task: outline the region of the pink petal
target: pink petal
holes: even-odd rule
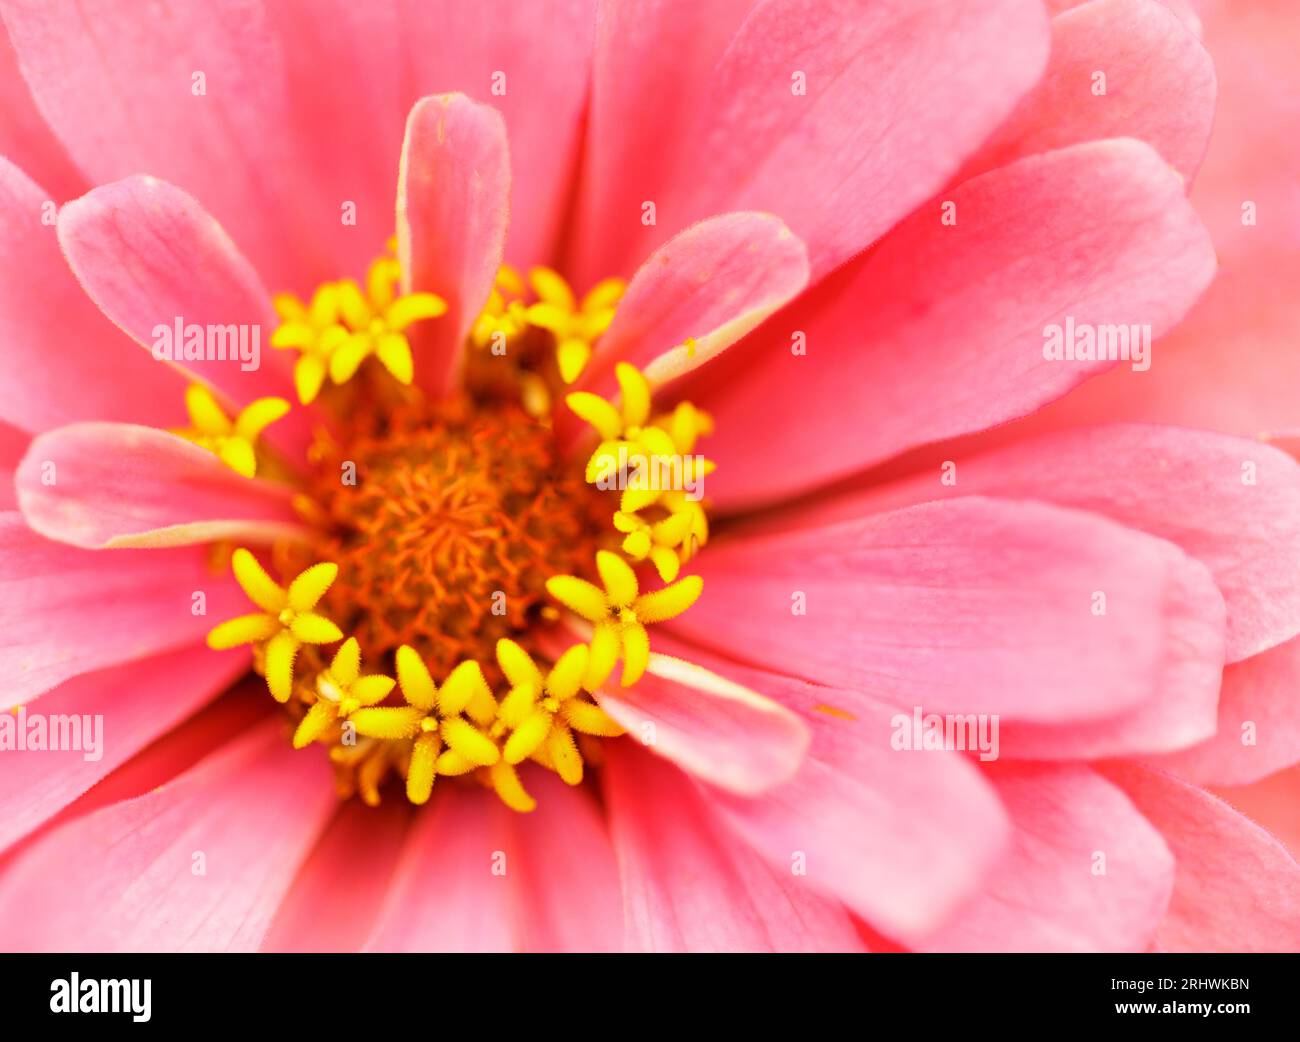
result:
[[[1151,145],[1190,182],[1204,154],[1215,109],[1216,82],[1212,57],[1182,19],[1153,0],[1096,0],[1052,18],[1051,56],[1045,76],[961,174],[965,178],[1028,155],[1091,140],[1132,136]],[[1097,72],[1105,73],[1104,95],[1094,94]]]
[[[398,186],[397,227],[405,290],[434,292],[448,302],[447,314],[416,326],[411,333],[417,348],[417,372],[423,387],[442,396],[451,391],[459,375],[462,348],[471,326],[486,303],[502,259],[509,215],[510,161],[504,121],[496,110],[459,94],[446,94],[417,101],[407,121]]]
[[[103,808],[153,792],[190,770],[217,749],[236,740],[273,717],[283,720],[278,706],[267,698],[265,680],[249,671],[248,657],[223,654],[242,675],[232,686],[135,754],[13,848],[18,850],[38,839],[49,830]],[[213,654],[206,649],[193,648],[194,652],[204,655]]]
[[[295,877],[260,947],[265,952],[349,952],[358,950],[366,938],[383,901],[412,818],[412,808],[403,800],[393,799],[374,809],[355,799],[342,803]]]
[[[204,549],[89,551],[51,542],[33,532],[18,513],[0,515],[0,672],[7,680],[5,693],[14,704],[24,702],[80,674],[201,642],[216,622],[248,610],[248,603],[230,578],[214,572]],[[194,614],[195,606],[205,607],[206,614]],[[203,593],[202,605],[194,596]]]
[[[890,743],[896,709],[860,695],[743,667],[657,637],[655,646],[698,662],[797,711],[813,735],[811,750],[792,779],[752,799],[705,787],[715,810],[775,869],[789,871],[792,851],[805,852],[808,883],[892,935],[912,939],[937,927],[964,900],[974,896],[1009,835],[1008,821],[998,798],[977,768],[955,752],[895,752]]]
[[[604,6],[597,30],[588,146],[579,229],[579,270],[590,279],[624,272],[674,232],[712,213],[746,209],[775,212],[808,246],[814,280],[861,250],[942,185],[1039,76],[1047,55],[1047,27],[1040,4],[1019,0],[925,6],[902,2],[864,5],[846,0],[782,0],[760,5],[691,3],[686,0],[644,0]],[[656,203],[656,225],[641,223],[645,201]],[[646,127],[672,127],[672,134],[646,134]],[[796,72],[806,78],[806,93],[796,93]]]
[[[988,772],[1010,813],[1015,829],[1009,854],[991,873],[985,893],[965,907],[923,945],[927,950],[943,951],[1145,951],[1169,903],[1175,863],[1161,837],[1120,790],[1084,766],[1002,765]]]
[[[317,0],[309,5],[269,3],[267,12],[285,54],[294,127],[307,160],[293,174],[298,183],[318,183],[321,197],[331,205],[316,221],[335,272],[359,271],[392,231],[393,195],[404,122],[412,105],[425,95],[457,91],[500,110],[506,122],[514,167],[508,259],[520,266],[551,262],[571,186],[588,86],[595,15],[591,0],[568,0],[522,5],[505,0],[420,0],[419,4],[378,0],[359,6],[351,0]],[[343,199],[356,202],[356,227],[341,225],[338,208]]]
[[[1179,17],[1191,32],[1199,37],[1202,31],[1201,20],[1196,12],[1197,6],[1203,6],[1207,0],[1157,0],[1161,5]],[[1090,4],[1093,0],[1045,0],[1048,10],[1055,15],[1068,11],[1074,8]]]
[[[792,951],[861,951],[862,945],[847,914],[838,905],[819,896],[794,869],[796,850],[788,851],[784,869],[773,869],[717,827],[704,798],[677,769],[624,741],[608,744],[608,760],[602,775],[622,881],[627,938],[631,950],[703,952]]]
[[[898,510],[822,528],[712,542],[697,559],[705,590],[690,612],[669,626],[738,659],[814,682],[856,691],[907,709],[997,713],[1020,722],[1059,723],[1106,719],[1134,707],[1159,692],[1170,667],[1184,658],[1221,663],[1221,645],[1170,646],[1189,614],[1198,622],[1197,633],[1222,629],[1222,602],[1217,597],[1186,601],[1187,569],[1203,569],[1170,544],[1090,514],[1034,503],[971,498]],[[1105,614],[1094,614],[1097,592],[1105,593]]]
[[[5,112],[5,120],[0,126],[0,154],[20,164],[39,182],[49,187],[55,200],[63,200],[82,194],[88,187],[83,177],[73,166],[34,105],[29,88],[23,78],[7,34],[0,26],[0,110]]]
[[[796,772],[810,741],[807,728],[794,713],[759,693],[689,661],[655,655],[646,675],[629,689],[610,682],[597,697],[604,710],[653,753],[670,760],[699,779],[744,796],[754,796],[790,778]],[[675,649],[689,655],[690,648]]]
[[[607,332],[601,337],[584,381],[612,389],[614,362],[627,361],[642,369],[653,384],[660,384],[698,367],[737,341],[803,290],[809,277],[806,247],[779,219],[767,214],[729,213],[696,223],[663,245],[638,268]],[[684,345],[688,338],[695,341],[689,349]]]
[[[220,225],[189,194],[151,177],[134,177],[96,189],[63,207],[59,214],[58,239],[76,276],[106,315],[140,344],[151,349],[166,328],[174,351],[176,326],[235,326],[251,357],[246,363],[233,347],[226,358],[171,362],[189,376],[220,390],[239,408],[258,397],[272,394],[297,402],[292,385],[290,352],[272,350],[269,339],[278,324],[269,295],[255,271]],[[302,451],[309,434],[305,413],[298,408],[268,427],[263,439],[291,451]]]
[[[871,253],[809,294],[707,370],[691,393],[716,415],[717,431],[706,451],[720,463],[709,493],[728,506],[775,498],[859,470],[926,442],[986,428],[1037,409],[1114,362],[1046,360],[1043,330],[1050,324],[1149,324],[1156,338],[1186,311],[1213,274],[1214,260],[1208,238],[1183,195],[1180,179],[1148,145],[1106,140],[1028,158],[965,183],[950,193],[958,224],[943,226],[939,201],[908,219]],[[806,335],[806,356],[791,353],[796,331]]]
[[[1296,307],[1294,287],[1300,283],[1300,193],[1294,173],[1300,168],[1300,135],[1278,130],[1300,126],[1300,72],[1294,57],[1300,50],[1300,4],[1272,3],[1268,7],[1217,2],[1204,8],[1206,44],[1214,58],[1220,95],[1211,142],[1190,197],[1212,235],[1220,266],[1215,280],[1184,322],[1159,345],[1150,373],[1112,372],[1080,389],[1035,418],[1035,429],[1119,419],[1133,419],[1212,428],[1248,437],[1296,427],[1296,388],[1300,386],[1300,310]]]
[[[539,804],[530,814],[518,814],[505,808],[493,794],[452,779],[439,779],[430,809],[418,817],[399,862],[382,911],[365,947],[373,951],[619,951],[622,943],[617,870],[602,816],[587,791],[567,787],[548,771],[524,769],[523,783]]]
[[[1300,762],[1249,785],[1218,788],[1216,793],[1235,808],[1263,826],[1287,847],[1293,858],[1300,860]]]
[[[525,785],[538,802],[537,810],[510,818],[514,879],[519,949],[528,952],[597,952],[623,950],[622,908],[618,869],[603,813],[587,789],[566,787],[553,773],[538,770],[527,773]]]
[[[14,487],[14,472],[24,455],[31,440],[27,433],[0,420],[0,512],[7,512],[17,509],[16,491]]]
[[[1117,763],[1105,773],[1127,793],[1145,817],[1159,829],[1176,860],[1173,896],[1155,939],[1165,951],[1295,952],[1300,946],[1300,866],[1276,838],[1209,793],[1162,773]]]
[[[336,804],[324,756],[296,754],[287,746],[282,722],[275,719],[218,752],[162,789],[100,810],[48,834],[20,855],[0,880],[0,944],[11,950],[195,951],[256,949],[296,871]]]
[[[71,679],[45,695],[29,713],[46,718],[77,715],[84,730],[88,718],[102,717],[100,748],[56,751],[6,751],[6,770],[0,774],[0,851],[32,831],[154,740],[201,707],[248,668],[242,660],[191,647]]]
[[[144,7],[122,0],[60,1],[49,3],[6,3],[4,15],[13,45],[39,110],[76,164],[95,185],[146,172],[188,188],[232,233],[277,288],[307,288],[291,278],[320,252],[313,247],[314,227],[327,218],[338,221],[338,201],[311,211],[312,179],[293,147],[280,44],[272,37],[262,3],[214,4]]]
[[[1269,650],[1225,668],[1218,708],[1217,732],[1201,744],[1155,761],[1157,766],[1200,784],[1239,785],[1253,782],[1300,761],[1300,719],[1296,712],[1297,680],[1300,676],[1300,636]]]
[[[1187,558],[1171,578],[1166,621],[1167,636],[1164,663],[1150,697],[1136,707],[1102,720],[1036,724],[1008,721],[1000,736],[1003,755],[1009,758],[1052,761],[1078,760],[1160,753],[1187,748],[1214,735],[1217,724],[1219,693],[1224,661],[1224,606],[1219,592],[1205,566]]]
[[[0,157],[0,265],[6,273],[0,285],[0,419],[31,434],[69,422],[88,419],[127,420],[172,426],[184,422],[183,385],[174,371],[150,358],[105,319],[75,280],[61,254],[52,221],[54,214],[48,193]]]
[[[16,476],[19,502],[31,529],[48,538],[86,548],[165,547],[232,539],[244,542],[265,542],[296,535],[302,530],[290,505],[291,487],[243,478],[206,450],[165,431],[135,425],[84,423],[61,428],[35,438]],[[45,480],[52,472],[55,483]]]
[[[384,904],[364,948],[369,951],[475,952],[516,950],[510,858],[506,846],[509,811],[492,793],[453,782],[444,786],[416,819],[390,883]]]
[[[1117,424],[1063,431],[1027,439],[955,463],[955,484],[940,480],[945,471],[938,467],[909,479],[834,499],[802,520],[826,523],[871,511],[955,495],[983,494],[1011,498],[1032,498],[1092,511],[1171,541],[1208,566],[1228,605],[1227,660],[1238,661],[1300,634],[1300,466],[1287,454],[1258,442],[1202,431],[1143,424]]]

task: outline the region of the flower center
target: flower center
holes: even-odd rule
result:
[[[295,748],[324,743],[335,766],[338,791],[377,804],[385,779],[400,775],[411,803],[428,801],[436,778],[475,777],[518,812],[536,806],[516,768],[527,759],[577,786],[599,739],[621,736],[622,728],[600,705],[599,694],[622,663],[618,683],[634,685],[651,665],[648,627],[684,612],[700,597],[702,581],[678,572],[709,538],[700,484],[713,465],[693,452],[697,439],[712,430],[708,415],[683,402],[670,414],[655,415],[648,380],[630,364],[617,365],[618,400],[564,389],[578,379],[615,312],[623,283],[607,279],[579,299],[555,271],[534,268],[527,282],[505,267],[468,338],[463,389],[443,401],[429,400],[414,381],[416,357],[406,332],[413,324],[440,318],[447,306],[434,292],[398,293],[402,271],[391,246],[360,284],[349,280],[323,285],[307,303],[282,295],[273,347],[298,351],[293,380],[300,400],[325,412],[294,501],[311,531],[310,539],[273,546],[267,556],[290,581],[281,585],[246,547],[230,554],[233,575],[258,610],[221,623],[208,634],[211,648],[252,645],[254,666],[293,721]],[[186,397],[193,427],[181,432],[249,478],[265,463],[257,437],[291,407],[282,399],[260,399],[231,419],[211,393],[195,386]],[[562,405],[595,428],[590,457],[567,458],[555,441],[552,410]],[[590,634],[560,652],[564,634]],[[287,466],[271,466],[274,476],[291,477]],[[662,585],[646,591],[653,571]]]
[[[557,572],[591,575],[594,555],[608,529],[608,504],[556,450],[551,430],[512,404],[476,404],[461,398],[443,403],[415,402],[387,410],[378,424],[369,416],[344,438],[318,446],[318,466],[306,493],[314,500],[320,539],[298,568],[323,558],[339,565],[339,576],[322,603],[327,614],[358,639],[366,662],[387,662],[403,643],[416,648],[436,675],[444,675],[465,658],[492,662],[497,640],[511,636],[533,649],[527,634],[542,622],[546,580]]]

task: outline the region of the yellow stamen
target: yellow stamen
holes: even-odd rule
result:
[[[393,678],[381,675],[360,675],[360,647],[355,638],[349,638],[338,650],[328,668],[319,674],[316,681],[318,699],[300,723],[293,737],[293,747],[300,749],[317,740],[338,720],[345,720],[365,707],[375,706],[386,698],[396,684]]]
[[[528,284],[537,299],[531,304],[524,304],[526,286],[513,269],[503,265],[499,272],[493,290],[483,311],[473,326],[472,340],[482,348],[499,335],[510,341],[529,327],[547,331],[554,338],[557,364],[563,383],[570,384],[578,379],[592,355],[594,342],[609,328],[625,288],[623,279],[610,278],[598,283],[579,301],[566,280],[558,272],[546,267],[535,267],[529,271]]]
[[[526,308],[522,300],[526,286],[516,270],[507,265],[502,265],[497,274],[487,304],[471,328],[470,340],[480,348],[488,347],[498,335],[507,343],[515,338],[527,328]]]
[[[545,677],[529,654],[513,640],[501,639],[497,646],[498,664],[513,688],[500,705],[497,721],[491,726],[494,736],[506,738],[502,753],[506,763],[517,764],[530,757],[557,771],[572,785],[582,777],[581,759],[569,733],[569,724],[559,715],[572,700],[583,703],[579,697],[582,681],[588,669],[589,651],[586,645],[573,645],[559,658]],[[599,707],[586,703],[599,712]]]
[[[504,803],[512,809],[522,813],[530,812],[536,808],[536,801],[523,787],[515,767],[502,759],[490,768],[490,776],[493,787]]]
[[[254,400],[231,421],[211,391],[199,384],[191,384],[185,391],[185,403],[192,427],[173,430],[175,434],[211,452],[242,476],[252,478],[256,475],[258,460],[256,446],[257,439],[265,428],[288,413],[291,404],[279,397],[266,397]]]
[[[384,254],[369,265],[364,292],[356,280],[347,279],[318,288],[309,308],[287,293],[277,297],[275,303],[283,322],[271,337],[272,347],[297,349],[301,354],[295,366],[295,384],[304,405],[316,399],[327,374],[335,385],[348,382],[366,358],[373,355],[393,377],[406,386],[413,381],[414,363],[406,330],[415,322],[443,315],[448,305],[438,295],[424,291],[398,296],[397,288],[402,273],[396,257]]]
[[[669,489],[653,485],[654,471],[677,462],[678,468],[667,467],[670,473],[680,470],[684,488],[698,487],[698,479],[714,471],[714,464],[689,454],[698,436],[711,428],[711,417],[688,404],[660,419],[674,428],[673,433],[659,422],[647,423],[651,408],[651,389],[643,374],[629,363],[618,363],[615,373],[620,389],[620,407],[590,392],[574,392],[566,396],[566,403],[572,411],[595,429],[601,440],[586,466],[585,481],[602,486],[621,475],[626,495],[633,497],[621,507],[629,514],[655,503]],[[624,475],[622,470],[634,462],[648,468]]]
[[[635,573],[622,558],[608,551],[597,551],[597,567],[604,589],[577,577],[560,575],[547,581],[547,590],[554,598],[595,625],[583,687],[592,692],[607,680],[619,657],[625,661],[621,684],[626,687],[639,680],[648,663],[649,639],[645,624],[669,620],[689,608],[701,595],[703,584],[701,577],[689,576],[659,590],[641,595]]]
[[[436,773],[465,773],[459,769],[438,770],[443,741],[469,767],[494,764],[500,756],[497,747],[480,728],[462,716],[474,703],[481,717],[483,710],[482,699],[491,702],[490,713],[495,713],[495,702],[476,662],[463,663],[454,670],[440,691],[435,684],[424,662],[412,647],[403,644],[397,651],[397,684],[407,706],[360,708],[350,718],[358,733],[369,738],[396,740],[415,738],[407,780],[407,793],[412,802],[421,803],[428,799]]]
[[[278,702],[287,702],[292,692],[294,660],[302,644],[328,644],[343,639],[343,634],[333,622],[314,610],[337,575],[337,565],[325,562],[315,565],[301,573],[287,589],[274,582],[247,548],[237,548],[232,555],[231,564],[236,580],[249,598],[262,612],[238,617],[217,625],[208,633],[207,642],[212,649],[223,650],[250,643],[261,645],[265,655],[265,674],[269,689]]]

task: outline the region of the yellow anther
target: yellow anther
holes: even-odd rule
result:
[[[419,735],[413,744],[406,780],[406,792],[408,800],[415,805],[421,805],[429,799],[437,772],[436,765],[441,745],[439,735],[427,732]]]
[[[447,749],[438,756],[436,762],[436,773],[443,775],[454,776],[463,775],[475,771],[480,766],[454,750]]]
[[[301,402],[308,403],[317,396],[327,373],[335,385],[349,381],[365,359],[373,354],[397,381],[409,385],[413,378],[413,359],[406,331],[414,322],[443,315],[448,307],[443,299],[427,291],[398,296],[401,269],[397,258],[388,253],[374,260],[368,268],[364,289],[355,281],[349,279],[319,287],[309,308],[287,293],[276,296],[275,305],[283,322],[270,339],[273,347],[297,349],[301,353],[295,368],[295,381]]]
[[[688,401],[681,401],[672,412],[654,419],[655,425],[667,431],[679,452],[686,454],[693,453],[699,437],[713,434],[714,424],[711,414],[698,408]]]
[[[400,264],[395,257],[386,255],[375,259],[368,268],[366,283],[367,294],[372,306],[379,310],[387,309],[395,300],[401,276]]]
[[[587,646],[578,644],[567,649],[545,676],[525,650],[511,639],[501,639],[497,646],[498,664],[513,688],[501,702],[492,734],[505,740],[501,755],[507,763],[516,764],[530,757],[557,771],[568,784],[577,784],[582,779],[582,761],[571,735],[568,717],[562,713],[571,700],[586,701],[578,698],[587,669],[589,652]]]
[[[483,727],[491,723],[496,714],[497,705],[479,664],[473,661],[467,661],[459,664],[451,671],[442,686],[439,696],[439,706],[444,716],[463,712],[476,724]]]
[[[527,328],[526,308],[522,298],[525,292],[525,284],[516,270],[507,265],[502,265],[497,274],[487,303],[471,329],[471,339],[478,347],[487,347],[498,335],[506,341],[512,340]]]
[[[300,749],[318,739],[339,720],[346,719],[363,708],[375,706],[386,698],[396,684],[393,678],[381,675],[360,675],[360,647],[355,638],[349,638],[338,650],[328,668],[320,673],[316,680],[317,699],[300,722],[293,737],[293,747]]]
[[[577,785],[583,780],[583,760],[568,722],[557,717],[553,722],[544,745],[545,756],[550,765],[566,784]],[[590,706],[598,713],[603,713],[597,706]]]
[[[256,441],[267,425],[285,416],[291,405],[281,397],[267,397],[254,400],[232,420],[224,411],[211,391],[199,384],[190,384],[185,391],[185,404],[191,423],[191,428],[177,429],[172,432],[213,453],[234,470],[245,477],[254,477],[257,469]]]
[[[682,613],[699,598],[703,584],[699,576],[685,577],[657,591],[641,595],[634,571],[621,557],[608,551],[597,551],[597,567],[604,589],[578,577],[558,576],[548,580],[546,586],[551,596],[595,625],[583,687],[592,692],[607,680],[619,658],[623,658],[622,686],[630,686],[641,677],[648,663],[649,642],[645,624],[664,621]]]
[[[364,293],[354,280],[344,280],[338,284],[340,314],[350,334],[329,356],[329,374],[333,384],[347,383],[367,357],[374,355],[393,377],[403,384],[410,384],[413,378],[413,357],[405,330],[414,322],[443,315],[447,308],[446,301],[432,293],[422,292],[376,300]]]
[[[561,713],[572,729],[579,732],[595,736],[612,737],[625,733],[623,728],[616,722],[600,707],[592,702],[575,698],[564,703],[561,708]]]
[[[621,409],[624,429],[642,427],[649,418],[651,405],[651,391],[649,383],[641,373],[633,365],[624,362],[617,364],[615,372],[622,398]]]
[[[398,686],[407,705],[400,707],[374,707],[357,709],[350,718],[358,733],[366,737],[391,740],[414,739],[407,775],[407,795],[412,803],[421,804],[427,801],[431,793],[444,740],[450,748],[460,751],[470,765],[489,765],[499,758],[497,747],[481,730],[461,716],[477,698],[485,697],[495,703],[476,663],[461,663],[440,692],[419,655],[411,646],[402,645],[396,655]]]
[[[440,724],[440,734],[450,750],[458,754],[471,764],[487,766],[494,764],[500,757],[500,753],[495,743],[472,724],[462,717],[449,717],[442,720]]]
[[[642,373],[629,363],[619,363],[614,371],[622,394],[619,407],[591,392],[574,392],[566,396],[566,402],[572,411],[596,430],[601,440],[586,464],[585,480],[601,487],[622,487],[635,498],[621,507],[626,513],[633,513],[657,501],[660,494],[673,488],[663,475],[685,488],[697,488],[699,478],[713,471],[712,463],[686,456],[672,433],[657,423],[647,422],[651,412],[651,388]],[[694,444],[694,439],[705,432],[711,422],[705,414],[693,409],[683,410],[679,407],[667,420],[676,423],[683,440]]]
[[[681,562],[686,563],[709,539],[709,529],[707,513],[701,501],[680,490],[675,490],[663,493],[658,504],[672,517],[684,515],[690,517],[690,525],[687,535],[680,546]]]
[[[523,813],[531,812],[536,806],[536,800],[523,788],[514,765],[501,760],[488,769],[492,786],[504,803],[513,810]]]
[[[618,303],[626,287],[622,279],[610,278],[598,283],[579,302],[569,285],[560,274],[549,268],[537,267],[529,272],[529,281],[539,300],[527,308],[525,318],[530,325],[549,331],[555,339],[557,364],[564,382],[571,384],[580,376],[592,354],[592,345],[608,328],[614,317]]]
[[[316,290],[309,305],[305,305],[291,294],[279,294],[274,299],[275,308],[283,321],[272,335],[270,342],[273,348],[298,350],[300,354],[294,369],[295,386],[301,402],[306,405],[316,399],[326,375],[331,355],[348,338],[348,330],[342,323],[338,285],[328,282]]]
[[[590,392],[573,392],[566,396],[566,402],[574,413],[594,427],[603,440],[614,440],[621,437],[623,430],[623,422],[618,410],[604,399]]]
[[[332,621],[315,611],[317,604],[337,576],[337,566],[325,561],[302,572],[286,589],[275,582],[246,548],[234,550],[231,561],[236,580],[249,598],[262,611],[231,619],[216,626],[208,633],[207,642],[212,649],[223,650],[249,643],[262,645],[265,655],[264,670],[269,689],[278,702],[287,702],[293,690],[293,666],[298,651],[303,644],[327,644],[343,639],[343,634]]]
[[[693,515],[684,510],[656,522],[647,522],[638,515],[620,511],[614,515],[614,525],[617,530],[626,534],[621,547],[630,559],[640,561],[650,558],[663,582],[671,582],[677,578],[693,525]]]

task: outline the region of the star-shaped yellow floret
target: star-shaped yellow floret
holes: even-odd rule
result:
[[[510,639],[500,639],[497,645],[498,664],[512,687],[501,703],[491,733],[496,737],[504,737],[503,758],[514,765],[531,756],[558,773],[567,784],[576,785],[583,779],[583,764],[572,731],[611,736],[623,733],[622,728],[597,705],[580,696],[588,668],[590,653],[586,645],[578,644],[567,649],[545,675],[523,647]]]
[[[614,515],[614,528],[627,535],[622,543],[623,552],[634,561],[642,561],[649,557],[663,582],[671,582],[677,578],[683,558],[682,548],[691,535],[693,520],[692,513],[681,511],[654,522],[647,522],[637,514],[620,511]]]
[[[317,398],[328,371],[330,357],[348,338],[348,329],[343,325],[339,305],[339,293],[336,283],[327,283],[317,288],[309,304],[305,304],[291,293],[276,294],[273,303],[282,322],[269,340],[273,348],[298,350],[300,354],[294,368],[294,382],[301,403],[308,404]]]
[[[598,283],[579,302],[568,283],[558,272],[546,267],[537,267],[530,270],[529,281],[539,300],[527,308],[526,317],[529,324],[550,331],[555,338],[557,364],[564,383],[573,383],[584,369],[592,354],[592,345],[609,326],[626,288],[625,282],[618,278],[608,278]]]
[[[462,775],[475,771],[483,783],[494,789],[503,802],[512,809],[526,813],[536,808],[536,801],[523,787],[515,765],[506,761],[502,754],[502,736],[490,737],[475,729],[474,745],[478,745],[479,739],[486,743],[480,753],[468,754],[463,743],[460,748],[448,748],[437,757],[436,773],[447,775]],[[492,750],[489,758],[488,747]]]
[[[616,375],[622,395],[620,408],[591,392],[579,391],[566,395],[566,402],[573,412],[592,426],[602,440],[586,464],[585,479],[590,484],[602,484],[611,480],[630,461],[634,462],[656,457],[670,459],[678,453],[673,441],[666,430],[647,423],[651,407],[650,386],[639,370],[626,362],[616,365]]]
[[[185,391],[185,404],[192,426],[172,432],[215,454],[226,464],[245,477],[254,477],[257,469],[256,442],[261,433],[268,425],[284,416],[290,410],[290,403],[279,397],[265,397],[253,401],[232,420],[226,413],[210,390],[199,384],[190,384]]]
[[[523,300],[525,285],[517,271],[508,265],[502,265],[498,271],[486,305],[471,328],[471,338],[478,347],[487,347],[498,334],[508,341],[514,339],[527,328],[526,306]]]
[[[429,799],[440,758],[450,754],[447,766],[468,769],[495,764],[501,756],[497,745],[482,731],[496,716],[497,704],[477,662],[461,662],[438,689],[422,659],[412,647],[403,644],[396,653],[397,682],[406,705],[398,707],[374,707],[357,709],[350,718],[358,733],[368,737],[391,740],[414,739],[406,781],[407,795],[412,803],[422,804]],[[457,768],[442,773],[465,773]]]
[[[395,379],[408,386],[413,380],[413,359],[406,331],[414,322],[440,316],[448,310],[446,302],[435,294],[423,291],[398,296],[392,276],[396,260],[384,256],[372,264],[365,294],[354,280],[344,280],[338,283],[338,303],[340,314],[350,334],[329,356],[329,376],[336,385],[350,380],[364,359],[373,354]]]
[[[274,303],[282,322],[270,339],[273,347],[296,349],[301,353],[295,368],[295,382],[301,402],[308,403],[316,398],[327,374],[335,385],[349,381],[366,358],[374,354],[394,378],[406,385],[413,380],[413,359],[406,331],[414,322],[443,315],[447,309],[446,301],[432,293],[422,292],[398,295],[401,272],[400,262],[390,252],[373,261],[368,270],[364,289],[353,279],[323,284],[313,295],[310,305],[305,305],[292,294],[277,294]]]
[[[672,439],[677,451],[686,454],[694,452],[699,437],[713,434],[714,422],[711,414],[697,407],[688,401],[680,401],[672,412],[655,418],[653,423],[667,432]]]
[[[294,660],[302,644],[328,644],[342,639],[343,634],[333,622],[314,609],[337,576],[337,565],[327,562],[318,563],[300,573],[286,589],[274,581],[246,548],[234,550],[231,562],[236,579],[247,596],[261,611],[240,616],[217,625],[208,635],[207,642],[212,649],[222,650],[249,643],[262,645],[265,655],[264,669],[269,689],[278,702],[286,702],[292,693]]]
[[[546,588],[552,597],[594,625],[587,670],[582,686],[592,692],[607,680],[619,658],[623,658],[622,686],[630,686],[642,677],[649,660],[649,641],[646,625],[674,618],[693,605],[702,592],[703,582],[699,576],[688,576],[656,591],[641,595],[635,571],[621,558],[610,551],[597,551],[596,564],[604,589],[576,576],[555,576],[547,581]]]
[[[317,675],[315,683],[317,699],[300,722],[293,737],[293,746],[299,750],[321,737],[336,721],[345,720],[363,708],[377,705],[391,692],[395,684],[394,678],[381,675],[360,675],[361,660],[360,648],[356,638],[349,638],[339,648],[328,667]]]

